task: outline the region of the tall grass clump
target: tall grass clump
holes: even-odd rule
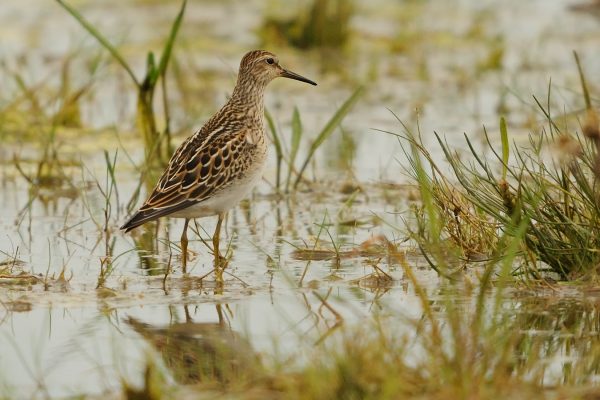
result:
[[[169,36],[164,46],[163,51],[157,63],[154,53],[149,51],[146,62],[146,72],[141,81],[135,74],[131,66],[115,46],[110,43],[91,22],[86,19],[74,8],[63,0],[56,1],[92,36],[96,39],[103,48],[107,50],[114,59],[123,69],[131,79],[137,90],[137,107],[136,120],[137,126],[144,140],[145,148],[145,164],[149,167],[164,167],[167,163],[172,152],[170,140],[169,115],[166,97],[167,93],[165,76],[175,42],[184,14],[187,0],[183,1],[179,12],[173,22]],[[154,98],[159,81],[161,82],[165,120],[165,127],[160,131],[157,126],[154,105]]]
[[[600,193],[597,188],[600,175],[600,130],[597,113],[591,103],[584,75],[576,58],[586,106],[585,121],[580,132],[559,127],[550,109],[550,89],[546,107],[534,97],[548,125],[529,137],[529,146],[525,148],[514,147],[510,153],[506,121],[500,121],[501,149],[497,149],[485,131],[486,150],[492,157],[485,158],[482,151],[465,134],[465,140],[469,150],[466,155],[459,156],[439,134],[434,134],[450,167],[450,174],[435,161],[423,145],[419,137],[406,136],[414,152],[407,152],[411,162],[410,171],[420,186],[425,205],[416,211],[417,228],[413,235],[434,266],[436,255],[440,257],[440,243],[452,243],[451,248],[459,254],[474,249],[484,252],[483,257],[503,257],[500,253],[493,254],[498,235],[513,235],[524,222],[528,226],[520,242],[521,253],[512,273],[542,279],[547,271],[562,280],[584,279],[597,276],[600,261]],[[420,156],[425,159],[426,169],[419,164]]]

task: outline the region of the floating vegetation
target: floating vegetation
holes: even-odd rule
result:
[[[292,253],[292,258],[305,261],[318,261],[336,259],[344,259],[361,257],[368,258],[385,259],[396,264],[406,262],[405,257],[406,251],[400,248],[395,244],[390,241],[384,236],[378,235],[348,249],[342,249],[334,243],[331,249],[323,248],[314,246],[312,247],[298,247]]]

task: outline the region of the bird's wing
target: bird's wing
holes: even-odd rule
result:
[[[255,146],[246,139],[249,132],[245,129],[227,132],[217,128],[208,133],[200,131],[183,142],[170,159],[168,166],[148,198],[136,213],[122,228],[128,231],[144,223],[186,208],[203,201],[211,197],[216,192],[226,187],[235,179],[239,177],[240,168],[229,168],[244,151],[245,146]]]

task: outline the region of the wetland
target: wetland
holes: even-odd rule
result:
[[[64,2],[91,26],[90,30],[58,1],[7,0],[0,10],[0,399],[69,398],[399,399],[490,399],[505,398],[592,399],[600,396],[600,300],[598,248],[600,137],[597,109],[600,90],[600,18],[594,1],[342,1],[187,1],[126,0]],[[315,88],[277,79],[266,92],[267,130],[272,142],[263,181],[226,218],[220,245],[229,258],[222,285],[214,281],[210,241],[217,217],[190,222],[188,274],[182,274],[179,238],[184,221],[165,218],[126,235],[118,229],[146,197],[171,150],[202,125],[225,102],[234,86],[240,56],[255,47],[275,51],[283,65],[319,83]],[[108,40],[109,46],[101,44],[91,30]]]

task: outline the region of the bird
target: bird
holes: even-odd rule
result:
[[[219,251],[219,245],[221,226],[227,212],[239,203],[261,179],[266,162],[268,148],[264,117],[264,95],[267,85],[276,78],[283,77],[307,83],[316,86],[314,81],[282,67],[277,56],[271,52],[263,50],[254,50],[245,54],[241,60],[236,84],[228,101],[198,130],[184,141],[175,151],[153,190],[140,208],[120,228],[126,233],[148,222],[164,217],[184,218],[183,232],[181,236],[182,266],[183,273],[187,274],[187,251],[188,245],[187,230],[190,219],[217,215],[218,219],[212,241],[217,281],[222,282],[224,260]]]

